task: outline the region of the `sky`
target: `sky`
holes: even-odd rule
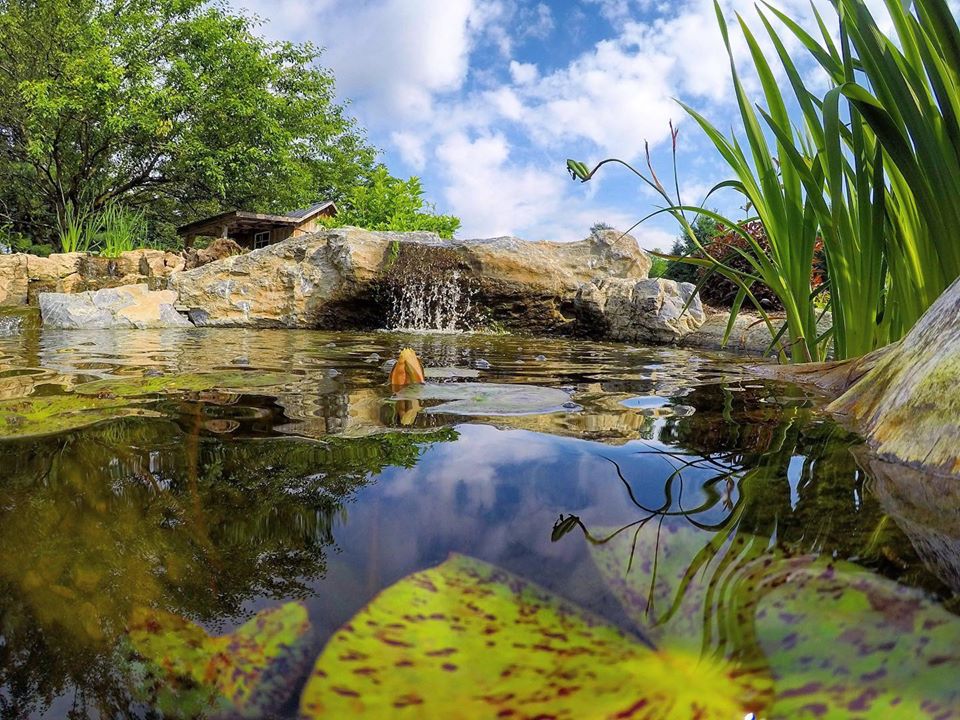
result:
[[[723,131],[738,123],[727,55],[719,33],[712,0],[297,0],[233,0],[234,6],[261,18],[260,31],[269,38],[311,42],[325,49],[321,62],[334,71],[339,98],[346,102],[394,175],[422,177],[428,198],[439,211],[461,217],[460,238],[513,235],[532,240],[571,241],[586,238],[592,225],[602,221],[623,231],[663,203],[626,170],[611,166],[586,185],[573,181],[565,171],[567,157],[590,164],[613,156],[644,167],[647,142],[657,171],[664,183],[672,184],[670,120],[677,126],[680,188],[683,202],[699,203],[711,186],[731,175],[699,129],[676,102],[679,98],[703,113]],[[668,250],[679,228],[664,215],[641,225],[633,232],[643,247]],[[721,0],[728,20],[738,11],[762,34],[752,0]],[[812,26],[808,0],[775,0],[776,5],[806,25]],[[748,90],[756,93],[742,37],[733,33],[734,53],[745,72]],[[729,196],[711,201],[710,206],[736,214],[737,199]]]

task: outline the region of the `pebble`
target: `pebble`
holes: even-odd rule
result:
[[[165,374],[163,372],[157,369],[149,369],[144,372],[144,377],[161,377]]]
[[[562,407],[566,409],[578,409],[579,406],[575,403],[571,402],[565,402]]]
[[[231,364],[236,365],[249,365],[250,363],[249,358],[245,356],[238,356],[231,360]]]
[[[333,347],[337,347],[337,345],[335,342],[331,342],[326,344],[326,347],[333,348]]]
[[[484,370],[492,367],[488,361],[484,359],[478,359],[474,364],[475,368]]]
[[[375,352],[368,356],[364,361],[370,363],[378,362],[381,360],[381,356]]]
[[[543,362],[547,360],[546,356],[545,356],[541,354],[536,356],[535,360],[539,362]]]
[[[334,378],[340,375],[342,373],[333,367],[326,372],[326,376],[329,378]]]
[[[380,367],[381,370],[388,373],[392,371],[397,362],[397,359],[389,359],[383,363]]]

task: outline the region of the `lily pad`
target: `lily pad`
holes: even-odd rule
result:
[[[278,387],[288,384],[296,378],[291,376],[277,373],[267,373],[235,371],[231,372],[192,374],[174,374],[150,377],[107,379],[82,384],[75,387],[74,391],[79,395],[121,397],[125,398],[177,392],[200,392],[214,389],[231,390],[246,392]]]
[[[309,664],[309,622],[305,606],[297,601],[258,614],[231,634],[212,638],[200,627],[178,616],[156,610],[143,609],[136,612],[129,628],[129,643],[140,664],[137,695],[158,709],[166,717],[225,717],[262,718],[278,711],[289,698],[297,682]]]
[[[960,620],[916,590],[899,585],[851,563],[809,555],[791,556],[769,549],[767,540],[743,534],[717,538],[680,523],[646,524],[636,533],[623,531],[591,551],[606,582],[638,627],[665,648],[719,655],[768,667],[774,682],[775,701],[765,718],[875,717],[889,719],[960,718],[960,652],[955,641],[960,635]]]
[[[729,720],[763,709],[769,700],[769,679],[735,664],[657,650],[540,587],[483,562],[455,554],[440,566],[413,574],[383,592],[332,637],[317,662],[301,698],[301,718],[472,717],[645,718],[688,720],[692,717]]]
[[[31,396],[10,400],[0,401],[0,439],[39,437],[56,434],[90,426],[113,419],[135,416],[155,416],[157,414],[138,406],[132,401],[63,394],[46,396]]]
[[[424,374],[427,379],[447,379],[470,378],[477,378],[481,375],[480,371],[472,368],[454,367],[433,367],[424,369]]]
[[[580,407],[571,403],[569,395],[561,390],[520,384],[468,383],[428,383],[408,386],[394,395],[392,399],[396,401],[409,400],[437,400],[446,402],[426,408],[425,412],[472,416],[522,415],[545,414],[580,410]]]

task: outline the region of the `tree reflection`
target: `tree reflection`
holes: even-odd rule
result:
[[[456,438],[452,429],[426,434],[384,435],[361,439],[332,438],[323,443],[290,438],[225,441],[213,435],[185,432],[172,422],[157,420],[126,420],[63,436],[3,445],[3,457],[7,472],[0,489],[0,716],[19,717],[41,709],[72,688],[78,718],[95,709],[102,717],[121,717],[129,714],[128,700],[115,673],[112,654],[135,607],[155,607],[208,623],[239,616],[246,601],[259,596],[291,598],[305,593],[309,581],[325,573],[325,550],[333,543],[335,525],[346,518],[346,504],[352,494],[388,465],[413,466],[426,444]]]

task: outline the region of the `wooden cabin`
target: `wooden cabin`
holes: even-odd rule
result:
[[[282,215],[262,214],[235,210],[193,222],[178,228],[178,233],[184,240],[186,247],[191,247],[196,237],[228,238],[235,241],[242,247],[253,250],[293,237],[315,232],[321,228],[320,218],[336,216],[337,210],[334,201],[326,201]]]

